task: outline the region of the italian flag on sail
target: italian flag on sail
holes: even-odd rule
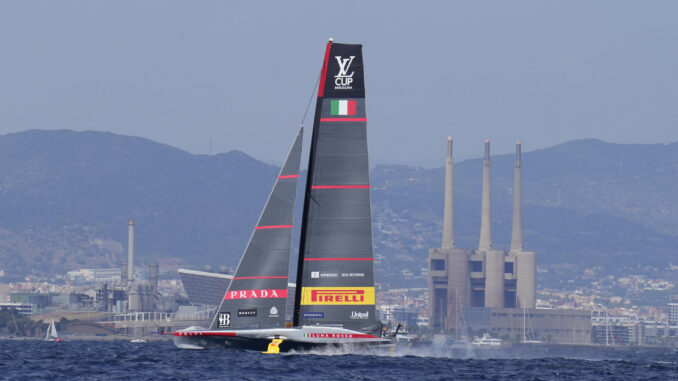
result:
[[[356,100],[331,100],[331,115],[356,115]]]

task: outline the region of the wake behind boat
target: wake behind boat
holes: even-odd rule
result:
[[[180,348],[201,348],[218,345],[235,348],[264,351],[270,343],[272,351],[332,345],[384,345],[393,343],[391,339],[382,337],[382,324],[376,318],[368,154],[367,145],[364,77],[361,45],[335,44],[330,40],[326,47],[317,97],[303,210],[299,258],[296,266],[297,282],[294,300],[293,322],[285,322],[290,251],[297,183],[299,175],[303,128],[299,131],[220,306],[208,330],[194,327],[175,332],[173,341]]]

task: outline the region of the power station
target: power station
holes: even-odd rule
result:
[[[536,296],[536,253],[532,251],[525,251],[523,245],[522,218],[522,170],[521,143],[517,140],[514,173],[513,224],[510,251],[495,249],[492,244],[491,225],[491,180],[490,140],[486,138],[482,180],[481,224],[478,249],[457,248],[455,243],[453,214],[454,208],[454,177],[453,138],[448,137],[445,183],[444,212],[442,247],[429,249],[429,312],[431,325],[434,329],[459,330],[462,323],[462,311],[469,307],[534,309]]]

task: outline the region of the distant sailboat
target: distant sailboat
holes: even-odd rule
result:
[[[521,343],[526,344],[542,344],[543,342],[534,338],[535,336],[531,324],[528,317],[526,313],[526,308],[523,308],[523,320],[522,339]],[[528,327],[530,333],[528,338]]]
[[[45,337],[45,341],[49,341],[60,342],[63,340],[59,338],[54,321],[52,318],[50,326],[48,327],[47,332]]]
[[[392,344],[391,338],[382,337],[382,323],[376,319],[369,175],[367,144],[364,77],[361,45],[335,44],[330,39],[325,52],[316,106],[303,211],[299,257],[295,270],[297,279],[292,322],[285,322],[292,226],[300,162],[302,130],[298,135],[284,164],[227,291],[209,330],[193,327],[175,332],[174,342],[178,347],[194,349],[217,345],[233,348],[263,351],[268,347],[271,354],[291,349],[344,344],[377,345]]]

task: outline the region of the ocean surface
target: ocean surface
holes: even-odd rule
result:
[[[550,380],[665,380],[678,379],[678,353],[670,349],[657,349],[571,348],[566,351],[551,351],[540,354],[533,349],[519,353],[508,349],[469,350],[462,353],[451,353],[441,348],[399,348],[392,352],[388,351],[356,354],[336,350],[271,355],[222,349],[194,350],[176,349],[170,341],[160,341],[136,344],[125,341],[65,341],[60,343],[25,340],[0,340],[0,379],[15,380],[57,379],[80,380],[225,380],[259,380],[264,379],[287,380]]]

